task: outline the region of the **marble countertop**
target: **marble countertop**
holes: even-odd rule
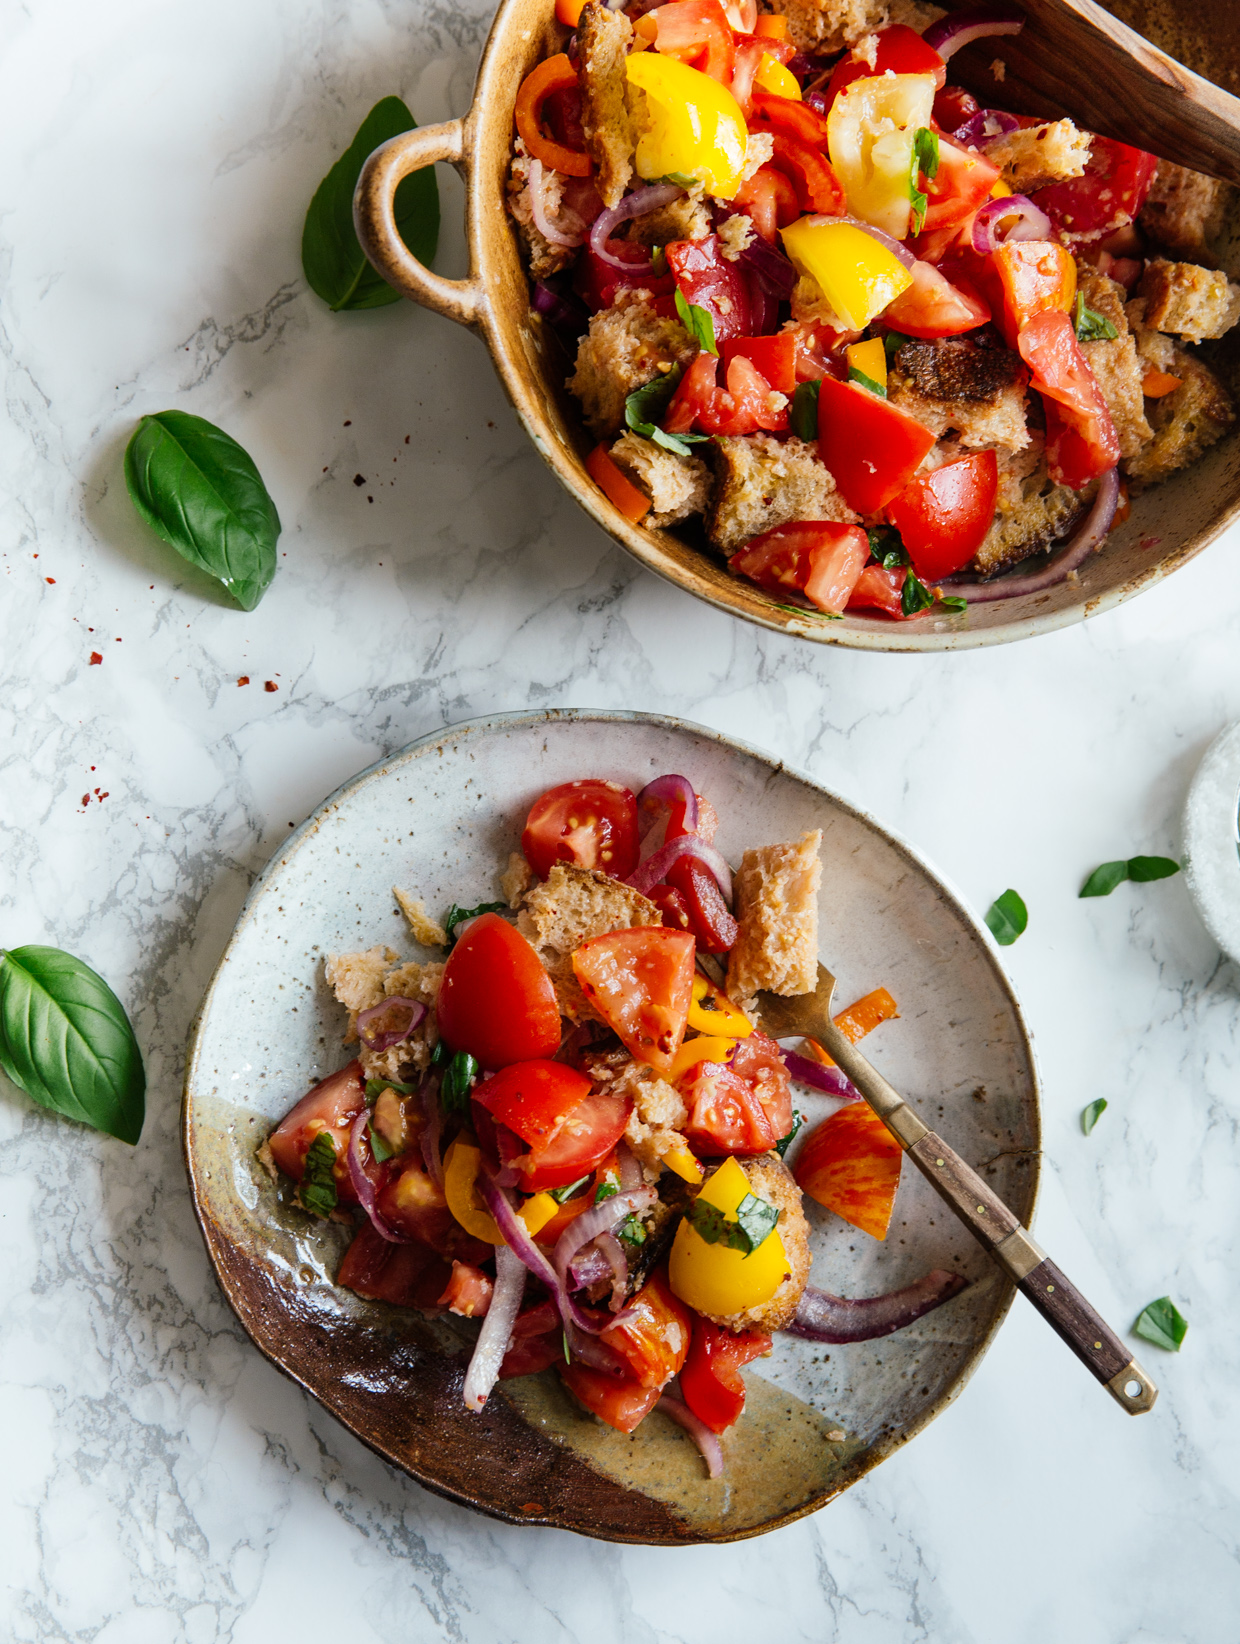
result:
[[[475,339],[413,306],[334,316],[304,287],[297,248],[307,198],[372,101],[398,91],[424,124],[464,110],[490,9],[478,0],[337,1],[34,0],[8,9],[0,68],[3,419],[0,554],[0,942],[63,945],[106,973],[128,1004],[148,1062],[148,1122],[136,1150],[45,1115],[7,1084],[0,1091],[0,1368],[6,1421],[0,1634],[13,1640],[145,1644],[252,1644],[275,1637],[676,1644],[710,1638],[954,1644],[1233,1644],[1240,1605],[1240,1356],[1236,1334],[1237,974],[1199,924],[1181,878],[1080,903],[1077,886],[1098,861],[1141,851],[1176,854],[1185,789],[1210,739],[1240,712],[1240,536],[1234,531],[1163,586],[1091,624],[1019,646],[925,660],[835,652],[743,627],[640,572],[563,496],[519,428]],[[258,1356],[220,1298],[191,1212],[177,1138],[180,1076],[188,1025],[255,872],[322,796],[376,758],[449,721],[532,704],[667,710],[756,742],[859,802],[911,839],[982,909],[1009,884],[1029,903],[1029,931],[1004,957],[1024,1002],[1044,1072],[1046,1169],[1038,1236],[1119,1329],[1168,1291],[1192,1323],[1179,1357],[1137,1343],[1163,1394],[1151,1417],[1125,1418],[1021,1301],[963,1396],[914,1443],[819,1516],[735,1547],[658,1552],[504,1527],[445,1503],[384,1466]],[[136,417],[172,405],[212,418],[257,460],[284,518],[278,578],[254,614],[228,610],[134,519],[120,470]],[[462,271],[458,183],[444,172],[445,272]],[[1078,1111],[1101,1094],[1111,1106],[1087,1140]]]

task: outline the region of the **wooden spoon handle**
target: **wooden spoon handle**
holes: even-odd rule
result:
[[[914,1113],[908,1104],[832,1023],[817,1036],[940,1195],[1020,1288],[1023,1293],[1124,1409],[1133,1415],[1152,1409],[1158,1389],[1121,1341],[1033,1239],[1018,1219],[978,1174]]]

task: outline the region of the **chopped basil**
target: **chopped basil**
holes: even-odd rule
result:
[[[964,596],[946,595],[940,594],[938,600],[940,607],[945,610],[952,613],[959,613],[967,611],[968,605],[968,600]]]
[[[785,1157],[787,1150],[805,1122],[803,1114],[795,1112],[790,1130],[782,1137],[775,1142],[774,1148],[781,1158]]]
[[[761,1245],[774,1229],[781,1213],[776,1207],[750,1193],[743,1199],[738,1207],[735,1220],[729,1220],[722,1211],[697,1197],[685,1212],[690,1224],[705,1242],[721,1244],[749,1255]]]
[[[904,615],[910,617],[930,608],[934,603],[934,595],[916,575],[911,566],[907,571],[901,592],[901,608]]]
[[[430,1062],[433,1067],[444,1067],[450,1063],[453,1053],[445,1040],[441,1037],[437,1042],[431,1054]]]
[[[444,1113],[459,1114],[467,1110],[470,1091],[478,1076],[479,1064],[469,1053],[461,1051],[454,1054],[448,1064],[442,1079],[440,1091],[440,1102]]]
[[[595,1192],[593,1201],[595,1205],[619,1193],[619,1187],[616,1180],[609,1178],[598,1184]]]
[[[550,1195],[557,1203],[562,1205],[569,1199],[589,1180],[589,1176],[583,1176],[576,1181],[565,1186],[549,1190]]]
[[[1179,1351],[1188,1329],[1188,1323],[1168,1295],[1153,1301],[1145,1307],[1136,1320],[1132,1328],[1132,1333],[1169,1351]]]
[[[889,365],[899,350],[909,339],[907,335],[893,330],[888,330],[883,337],[884,346]]]
[[[377,1163],[382,1163],[395,1156],[396,1149],[391,1146],[383,1135],[375,1129],[373,1122],[368,1127],[369,1140],[372,1154]]]
[[[637,1215],[631,1215],[626,1218],[617,1231],[617,1237],[635,1248],[640,1248],[647,1240],[647,1230]]]
[[[1083,1109],[1081,1115],[1081,1126],[1084,1134],[1089,1135],[1108,1105],[1105,1098],[1098,1098]]]
[[[867,529],[867,535],[872,558],[881,568],[892,569],[910,565],[909,557],[896,530],[889,526],[879,526]]]
[[[1101,865],[1090,874],[1078,894],[1079,898],[1109,896],[1118,885],[1126,881],[1145,883],[1169,877],[1180,871],[1180,864],[1170,858],[1151,856],[1138,856],[1130,859],[1109,862]]]
[[[818,439],[818,406],[820,381],[809,381],[797,384],[792,397],[789,417],[791,430],[797,437],[805,441],[812,441]]]
[[[493,901],[484,903],[472,908],[462,908],[454,903],[449,909],[444,922],[444,929],[448,937],[449,947],[455,944],[454,930],[457,925],[487,912],[508,912],[508,904],[503,901]]]
[[[335,1144],[330,1132],[323,1130],[316,1136],[305,1156],[303,1176],[299,1186],[300,1201],[309,1212],[320,1216],[328,1216],[336,1207],[338,1200],[334,1171],[337,1156]]]
[[[565,1362],[571,1364],[571,1357],[570,1348],[567,1330],[563,1328],[562,1333],[563,1353]]]
[[[1118,335],[1116,327],[1101,313],[1090,308],[1086,305],[1083,292],[1077,292],[1073,313],[1073,319],[1076,336],[1080,342],[1115,339]]]
[[[848,381],[859,385],[883,399],[887,399],[887,390],[885,385],[879,383],[855,366],[849,366]]]
[[[928,197],[919,187],[920,173],[933,180],[939,167],[939,143],[937,134],[928,128],[918,128],[914,136],[909,178],[909,196],[912,206],[912,233],[917,234],[921,232],[928,207]]]
[[[706,441],[710,436],[699,434],[670,434],[658,426],[658,422],[665,414],[683,374],[681,367],[672,372],[656,378],[628,395],[625,402],[625,422],[631,430],[663,448],[681,455],[690,455],[690,445]]]
[[[716,343],[713,317],[707,309],[688,302],[678,285],[675,292],[675,306],[682,325],[707,353],[718,356],[719,350]]]
[[[700,179],[681,172],[669,172],[662,177],[661,181],[674,184],[686,189],[690,189],[699,185]]]
[[[402,1095],[409,1095],[416,1094],[418,1090],[417,1086],[390,1079],[371,1079],[366,1081],[365,1092],[368,1101],[373,1103],[385,1089],[391,1089]]]
[[[985,921],[996,941],[1001,945],[1012,945],[1027,927],[1028,917],[1027,908],[1019,894],[1014,889],[1008,889],[993,902],[985,917]]]
[[[842,613],[824,612],[812,608],[789,604],[783,604],[770,601],[772,608],[792,613],[800,617],[815,618],[819,620],[843,620]]]
[[[651,272],[656,278],[666,274],[668,268],[664,246],[656,245],[651,248]]]

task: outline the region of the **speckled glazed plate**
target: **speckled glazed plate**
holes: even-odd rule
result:
[[[681,771],[712,799],[722,818],[717,843],[734,862],[746,847],[823,829],[822,942],[844,1002],[884,983],[902,1008],[871,1042],[874,1061],[1028,1224],[1039,1170],[1039,1109],[1033,1057],[1019,1008],[988,938],[954,892],[903,843],[863,813],[758,751],[683,722],[641,714],[515,714],[462,725],[416,743],[341,787],[285,844],[255,885],[207,993],[191,1037],[183,1113],[184,1144],[196,1212],[222,1287],[257,1347],[372,1448],[434,1491],[508,1521],[556,1526],[611,1540],[680,1545],[757,1535],[824,1505],[914,1435],[962,1389],[1006,1313],[1014,1290],[912,1169],[905,1170],[888,1239],[880,1244],[812,1205],[815,1284],[848,1297],[884,1293],[940,1266],[964,1272],[971,1287],[917,1325],[877,1342],[829,1348],[780,1336],[773,1356],[748,1369],[748,1410],[725,1440],[726,1476],[711,1482],[691,1441],[657,1412],[627,1439],[578,1410],[553,1373],[502,1383],[480,1416],[466,1413],[460,1396],[473,1326],[365,1301],[331,1282],[349,1234],[289,1206],[254,1157],[271,1127],[310,1085],[345,1062],[342,1014],[323,982],[323,955],[383,943],[417,958],[391,894],[393,885],[416,889],[433,909],[490,898],[530,802],[545,787],[583,775],[607,775],[639,788],[659,772]],[[797,1103],[811,1116],[834,1105],[811,1095]]]

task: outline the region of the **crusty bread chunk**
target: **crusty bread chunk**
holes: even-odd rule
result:
[[[684,194],[664,207],[632,220],[628,229],[628,239],[649,246],[663,246],[675,240],[702,240],[711,234],[711,216],[701,191],[692,191]]]
[[[746,850],[734,883],[734,909],[740,930],[728,960],[727,993],[748,1012],[748,1003],[759,989],[790,996],[812,991],[817,985],[818,945],[818,892],[821,879],[821,830],[813,830],[796,842]]]
[[[1147,264],[1138,292],[1146,301],[1145,323],[1154,330],[1174,334],[1192,342],[1221,337],[1240,319],[1240,286],[1230,283],[1225,273],[1204,268],[1194,263],[1174,262],[1159,258]]]
[[[595,1011],[588,1005],[572,970],[572,951],[592,937],[618,930],[662,924],[660,908],[637,891],[599,871],[558,863],[553,866],[547,880],[532,888],[518,917],[518,928],[534,946],[554,985],[561,1013],[574,1021],[598,1019]]]
[[[1046,547],[1068,531],[1086,507],[1076,492],[1049,479],[1041,432],[1034,435],[1029,446],[1019,452],[998,451],[999,480],[995,517],[970,567],[983,576],[996,575]]]
[[[656,1180],[663,1170],[663,1158],[669,1151],[684,1152],[685,1145],[681,1130],[687,1116],[685,1104],[676,1088],[658,1075],[653,1069],[630,1058],[617,1065],[614,1057],[601,1057],[587,1063],[591,1077],[611,1093],[632,1099],[633,1105],[625,1130],[625,1140],[642,1166],[648,1180]]]
[[[680,365],[687,365],[699,349],[678,320],[660,316],[654,309],[649,292],[641,289],[618,292],[614,305],[593,315],[587,333],[579,343],[575,373],[567,386],[580,401],[587,421],[596,434],[603,436],[617,434],[624,423],[625,401],[630,393]]]
[[[1145,415],[1142,383],[1146,368],[1139,356],[1125,310],[1125,293],[1122,286],[1086,262],[1078,265],[1078,289],[1088,307],[1103,316],[1117,330],[1116,338],[1082,342],[1081,347],[1085,358],[1094,374],[1115,424],[1123,460],[1133,459],[1152,437],[1152,430]]]
[[[424,946],[447,946],[448,937],[443,927],[428,914],[424,900],[415,897],[399,887],[393,887],[393,895],[405,916],[414,939]]]
[[[619,468],[651,500],[651,514],[645,522],[659,528],[677,523],[705,509],[709,500],[712,482],[710,470],[700,457],[668,451],[631,431],[626,431],[611,449],[610,455]]]
[[[328,955],[325,964],[325,976],[337,999],[353,1016],[380,1003],[385,996],[384,978],[388,970],[397,963],[398,955],[386,946],[379,945],[363,952]]]
[[[611,11],[595,0],[588,0],[581,13],[577,28],[582,127],[588,149],[595,163],[595,183],[606,206],[617,206],[632,176],[636,135],[627,100],[626,58],[633,39],[632,25],[622,12]]]
[[[866,36],[890,24],[905,24],[920,33],[933,21],[943,15],[941,8],[914,0],[789,0],[776,8],[787,17],[789,36],[799,50],[827,55],[859,42]]]
[[[534,876],[524,856],[516,851],[509,854],[508,866],[499,879],[501,891],[510,908],[516,909],[520,904],[526,892],[534,882]]]
[[[911,340],[901,345],[892,359],[888,382],[889,400],[940,438],[950,429],[959,433],[961,444],[969,448],[1004,446],[1011,450],[1023,449],[1030,441],[1026,412],[1027,370],[1018,354],[1003,348],[982,348],[964,338],[929,341]]]
[[[1157,245],[1197,262],[1216,267],[1217,260],[1211,244],[1222,228],[1227,196],[1226,184],[1165,160],[1159,160],[1157,172],[1137,221],[1139,226]]]
[[[704,1315],[719,1325],[734,1331],[758,1330],[772,1332],[786,1328],[795,1314],[808,1279],[811,1262],[808,1223],[803,1210],[801,1193],[788,1169],[774,1152],[756,1157],[738,1159],[753,1194],[781,1211],[776,1228],[788,1260],[787,1275],[772,1297],[765,1303],[728,1316]]]
[[[1015,130],[992,139],[985,145],[985,159],[1000,167],[1003,181],[1016,193],[1026,194],[1055,181],[1079,177],[1084,174],[1092,140],[1091,133],[1080,131],[1070,119],[1062,119]]]
[[[1181,386],[1171,393],[1147,402],[1149,419],[1154,438],[1125,466],[1130,478],[1142,485],[1154,484],[1192,463],[1225,433],[1236,417],[1231,397],[1214,373],[1186,349],[1176,349],[1167,371],[1182,379]]]
[[[804,442],[794,437],[781,441],[766,433],[749,436],[721,436],[713,442],[711,457],[717,473],[713,503],[706,518],[707,535],[713,545],[730,555],[756,535],[795,520],[826,520],[852,524],[859,518],[845,503],[828,468],[818,459],[816,442]]]
[[[508,208],[517,225],[526,253],[527,263],[533,279],[545,279],[567,267],[576,254],[574,248],[555,245],[548,241],[535,224],[531,198],[530,169],[532,162],[522,139],[518,137],[515,142],[509,178],[506,186]],[[544,167],[544,196],[553,225],[561,200],[563,180],[560,174]],[[580,227],[574,217],[573,228]]]
[[[398,996],[417,1000],[433,1008],[437,998],[444,967],[441,963],[398,962],[398,955],[382,945],[363,952],[327,956],[324,973],[337,998],[350,1012],[344,1043],[357,1041],[356,1023],[358,1014],[381,1003],[383,999]],[[366,1078],[405,1078],[410,1071],[419,1072],[426,1067],[435,1037],[429,1015],[411,1038],[382,1052],[369,1052],[363,1045],[358,1054]]]

